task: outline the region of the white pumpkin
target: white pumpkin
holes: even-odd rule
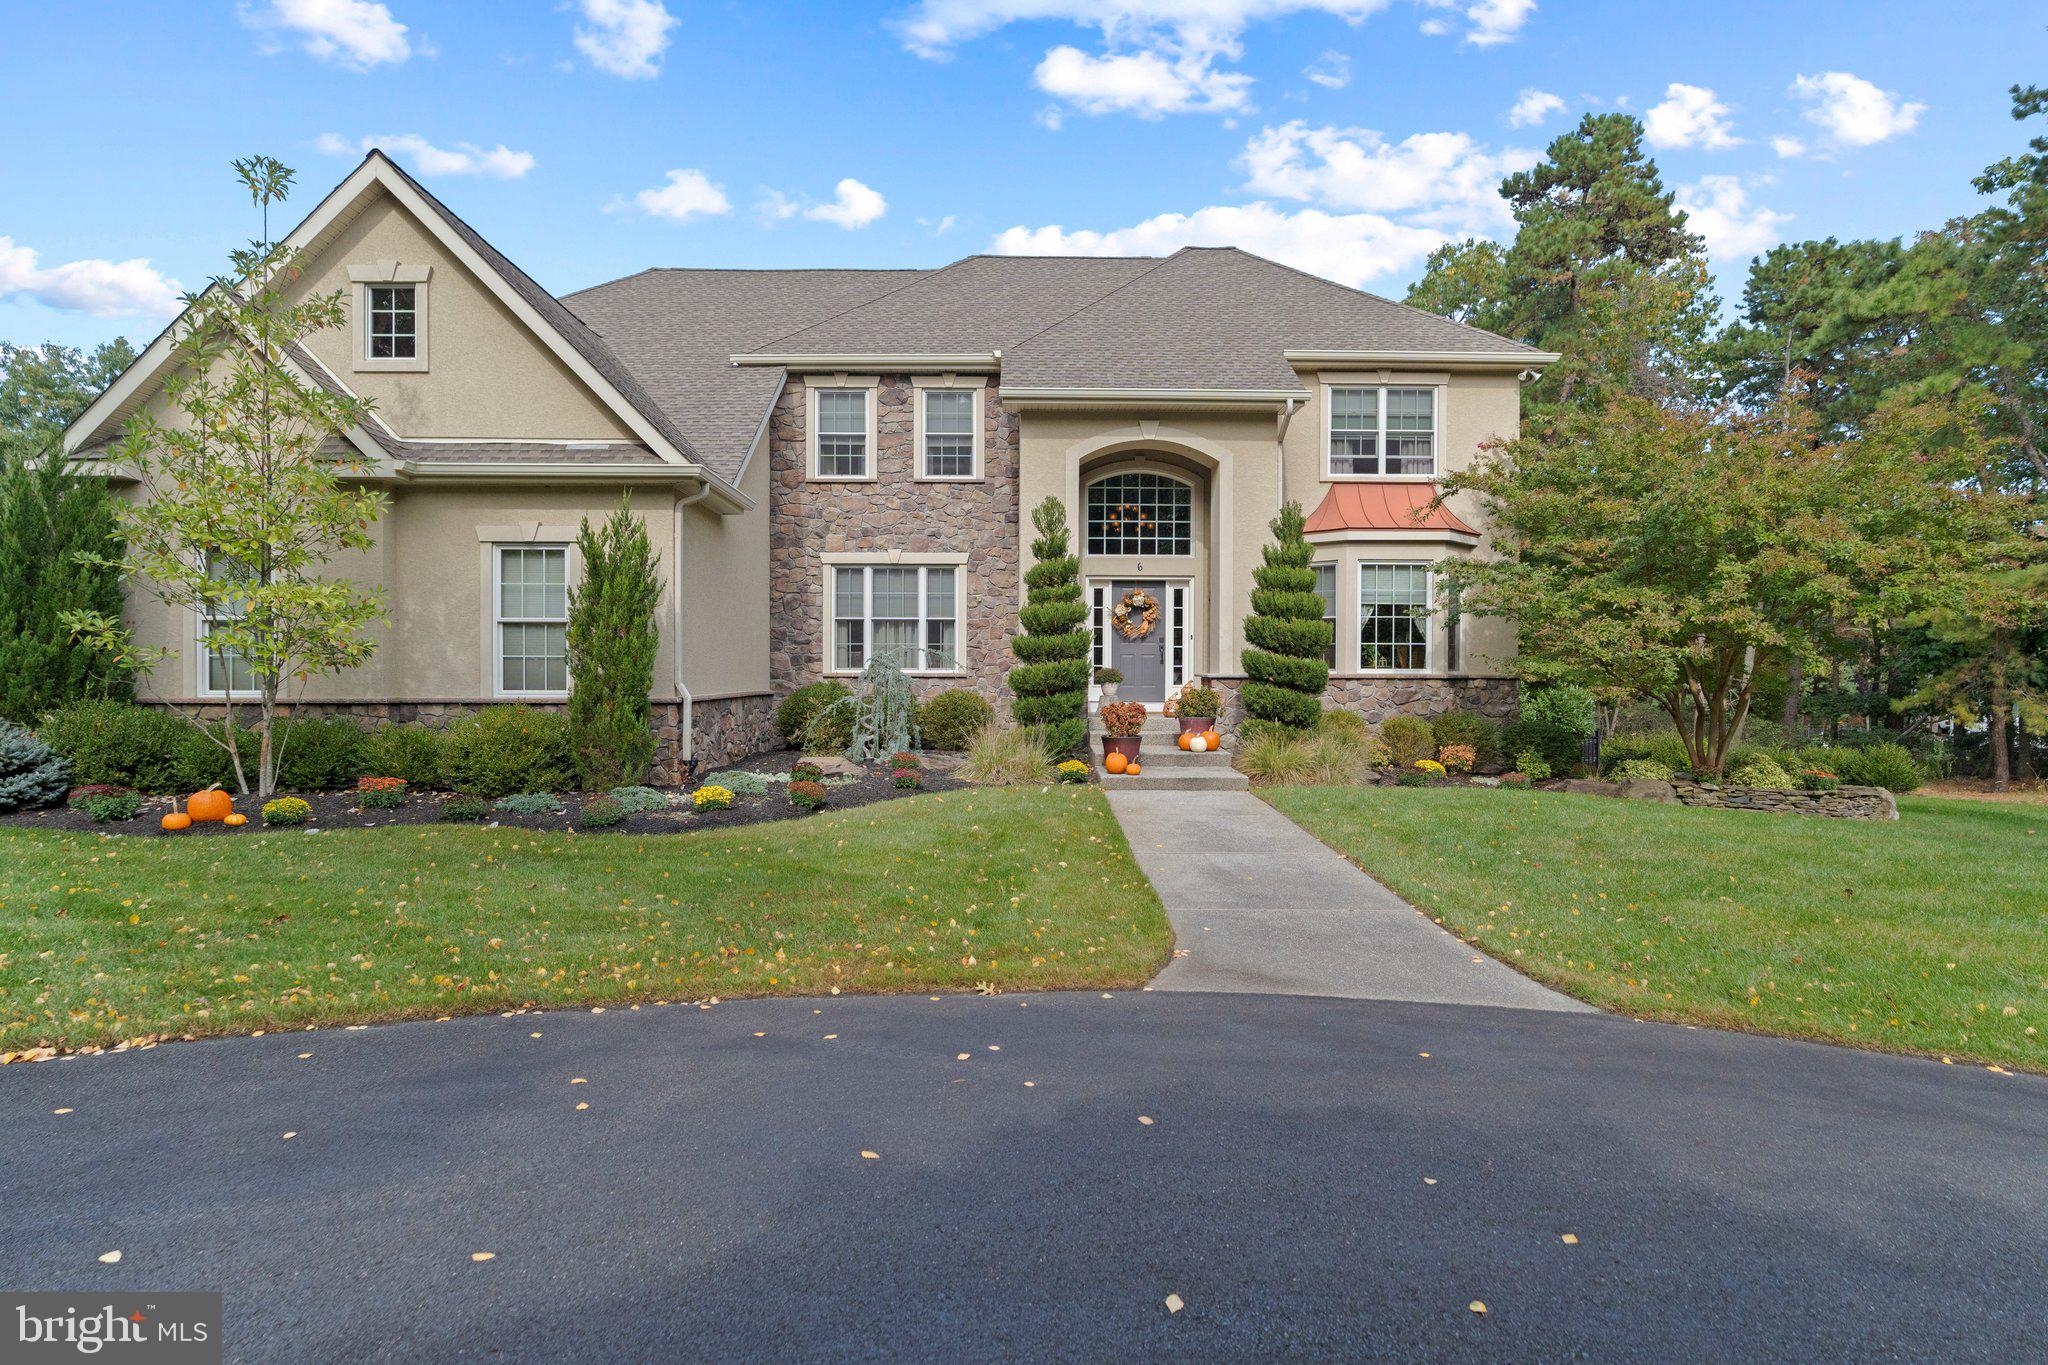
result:
[[[1208,742],[1205,734],[1196,734],[1189,740],[1189,751],[1196,753],[1202,753],[1208,750]]]

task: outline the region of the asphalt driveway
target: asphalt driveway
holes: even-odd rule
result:
[[[0,1257],[15,1288],[225,1288],[230,1359],[494,1361],[898,1357],[945,1359],[1235,1356],[1677,1359],[2017,1359],[2037,1352],[2048,1306],[2040,1211],[2048,1206],[2048,1082],[1957,1066],[1583,1015],[1348,1000],[1158,994],[755,1002],[463,1020],[204,1043],[0,1069]]]

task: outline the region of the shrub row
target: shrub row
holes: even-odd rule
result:
[[[1896,793],[1914,791],[1924,778],[1909,752],[1894,741],[1855,745],[1818,745],[1784,748],[1740,744],[1732,751],[1725,766],[1729,782],[1738,785],[1790,786],[1799,772],[1813,770],[1830,772],[1847,785],[1884,787]],[[1683,745],[1676,733],[1622,734],[1606,741],[1601,750],[1602,772],[1611,778],[1624,765],[1648,760],[1679,774],[1690,768]]]
[[[576,784],[567,721],[559,715],[505,706],[485,708],[443,731],[417,726],[392,726],[368,731],[344,718],[293,720],[282,725],[279,783],[285,789],[318,791],[346,789],[365,776],[399,778],[418,789],[452,788],[490,798],[520,792],[567,790]],[[98,701],[75,704],[52,713],[36,728],[39,737],[70,764],[72,782],[124,787],[151,794],[180,794],[217,784],[233,788],[233,769],[217,724],[204,734],[173,713],[122,702]],[[258,737],[239,728],[235,739],[252,771]]]

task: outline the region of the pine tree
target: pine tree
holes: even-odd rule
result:
[[[104,481],[92,475],[75,473],[67,460],[53,454],[33,461],[25,455],[0,460],[0,718],[32,726],[43,714],[69,702],[95,696],[128,696],[130,679],[103,651],[75,639],[62,618],[65,611],[82,610],[118,615],[123,604],[119,573],[104,565],[79,561],[78,552],[104,553],[113,549],[114,513]]]
[[[1242,686],[1242,698],[1248,717],[1296,729],[1313,727],[1321,716],[1321,698],[1328,681],[1326,654],[1332,642],[1332,627],[1324,618],[1323,600],[1315,591],[1315,575],[1311,565],[1313,550],[1305,539],[1303,514],[1299,503],[1288,502],[1270,524],[1276,542],[1262,549],[1263,565],[1254,571],[1253,615],[1246,619],[1243,666],[1250,679]]]
[[[651,696],[659,638],[654,616],[663,588],[645,525],[631,513],[629,496],[599,530],[583,519],[578,539],[583,581],[571,592],[566,642],[571,681],[568,717],[579,778],[586,791],[643,782],[652,759]]]
[[[1034,563],[1026,574],[1027,600],[1020,617],[1026,633],[1013,639],[1012,648],[1020,662],[1009,673],[1009,683],[1016,695],[1012,713],[1021,724],[1045,728],[1049,748],[1059,755],[1079,747],[1085,740],[1085,716],[1091,637],[1083,627],[1087,612],[1078,577],[1079,562],[1070,552],[1066,514],[1058,499],[1048,498],[1032,512],[1032,521],[1039,534],[1032,544]]]

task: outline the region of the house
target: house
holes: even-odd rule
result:
[[[1336,639],[1329,703],[1367,713],[1513,710],[1511,625],[1459,615],[1437,590],[1432,564],[1487,553],[1481,511],[1462,496],[1433,511],[1434,480],[1518,428],[1520,386],[1555,356],[1232,249],[1189,248],[1163,258],[970,257],[934,270],[652,270],[557,298],[381,153],[373,151],[294,231],[307,290],[349,290],[350,326],[314,337],[296,361],[309,379],[374,401],[374,414],[347,438],[390,497],[375,547],[336,570],[388,590],[390,618],[372,660],[307,694],[312,710],[433,723],[496,701],[559,706],[569,685],[562,637],[579,520],[607,515],[628,492],[660,552],[666,582],[655,703],[660,773],[672,779],[772,746],[775,701],[819,677],[851,677],[878,651],[905,664],[921,692],[970,686],[1003,709],[1034,505],[1051,496],[1067,507],[1092,612],[1096,663],[1123,671],[1122,697],[1156,704],[1187,681],[1235,687],[1254,567],[1282,502],[1303,504]],[[202,648],[207,626],[137,599],[131,610],[138,636],[172,651],[142,691],[159,700],[202,705],[237,685],[234,663]],[[104,451],[132,412],[162,401],[168,331],[70,429],[66,446],[87,457]]]

